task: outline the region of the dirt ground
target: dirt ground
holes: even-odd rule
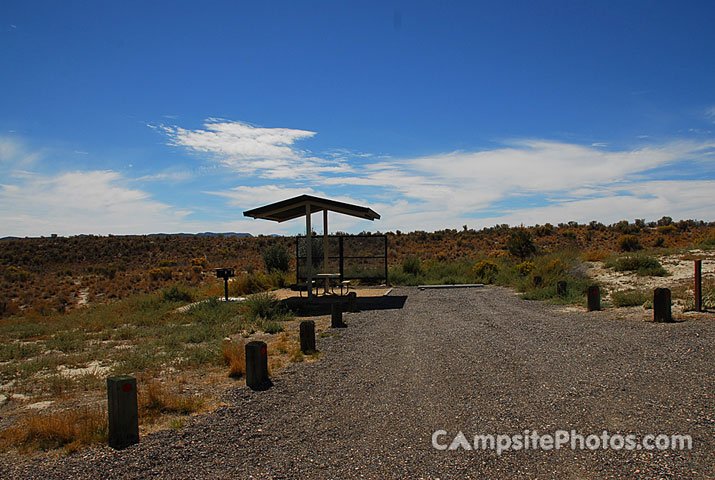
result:
[[[604,262],[598,261],[585,263],[589,268],[587,274],[602,285],[605,289],[605,294],[602,294],[602,300],[610,300],[611,292],[616,291],[634,289],[644,289],[651,290],[657,288],[668,288],[672,289],[684,287],[689,295],[693,296],[694,280],[694,260],[702,260],[702,274],[703,282],[715,279],[715,250],[706,251],[697,249],[682,253],[659,256],[655,257],[669,274],[661,277],[653,276],[639,276],[634,272],[617,272],[604,266]],[[680,299],[674,299],[673,313],[683,313],[684,302]],[[695,312],[685,312],[686,315],[690,314]]]
[[[286,366],[267,391],[255,392],[245,388],[227,389],[223,406],[209,414],[195,417],[182,428],[143,436],[140,443],[118,452],[102,446],[61,457],[11,462],[9,457],[0,457],[0,478],[168,479],[201,478],[347,478],[579,478],[715,478],[715,445],[712,433],[715,417],[713,406],[715,325],[712,317],[670,324],[611,319],[613,309],[597,312],[563,312],[560,306],[517,298],[511,289],[489,286],[485,288],[429,290],[396,287],[387,298],[403,299],[399,308],[376,309],[346,314],[347,329],[327,329],[316,339],[321,361]],[[445,432],[440,439],[445,446],[462,431],[470,443],[474,435],[515,435],[527,431],[548,435],[560,431],[595,437],[603,433],[633,436],[639,443],[649,435],[689,435],[692,448],[670,450],[564,447],[557,449],[517,448],[499,453],[492,448],[439,450],[433,446],[435,432]]]

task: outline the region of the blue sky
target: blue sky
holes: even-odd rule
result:
[[[0,235],[136,234],[158,232],[238,231],[255,233],[297,233],[304,227],[300,219],[280,224],[242,217],[243,210],[303,193],[330,197],[373,207],[383,218],[375,223],[334,215],[330,230],[417,230],[576,221],[673,218],[715,219],[715,3],[708,1],[668,2],[644,1],[367,2],[7,1],[0,2],[0,89]]]

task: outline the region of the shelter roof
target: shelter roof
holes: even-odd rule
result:
[[[370,208],[337,201],[308,195],[301,195],[296,197],[253,209],[244,212],[244,216],[282,222],[306,215],[306,205],[309,205],[311,213],[319,212],[325,210],[332,211],[364,219],[371,220],[379,219],[380,215],[375,212]]]

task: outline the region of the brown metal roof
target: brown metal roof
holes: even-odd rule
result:
[[[244,216],[282,222],[306,215],[306,205],[309,204],[311,213],[319,212],[324,210],[328,210],[369,220],[380,219],[380,215],[369,208],[317,197],[306,195],[296,197],[253,209],[244,212]]]

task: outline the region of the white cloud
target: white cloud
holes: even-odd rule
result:
[[[259,175],[266,178],[310,178],[322,174],[345,171],[350,167],[341,159],[325,160],[311,155],[295,146],[297,141],[313,137],[316,132],[286,128],[269,128],[255,127],[245,123],[213,119],[208,119],[204,125],[204,129],[189,130],[178,126],[162,126],[157,128],[169,137],[171,144],[184,147],[191,151],[207,153],[224,165],[238,172]]]
[[[302,188],[282,187],[275,185],[266,185],[262,186],[239,186],[227,191],[208,191],[203,193],[221,196],[229,199],[229,204],[235,206],[247,209],[269,204],[304,194],[309,195],[319,195],[311,188]]]
[[[23,143],[12,137],[4,137],[0,136],[0,167],[19,168],[25,168],[35,163],[42,156],[41,152],[29,152]]]
[[[181,182],[189,180],[195,176],[191,172],[187,171],[166,171],[153,174],[146,175],[136,178],[136,181],[158,181]],[[134,166],[130,164],[129,167]]]
[[[70,235],[81,233],[106,234],[131,234],[164,231],[181,231],[182,223],[190,212],[179,210],[153,199],[145,192],[127,187],[120,174],[110,171],[65,172],[55,176],[28,175],[21,182],[12,184],[0,184],[0,236],[26,236],[47,235],[51,233]]]
[[[689,162],[698,162],[707,166],[714,164],[712,156],[713,143],[673,142],[668,144],[618,151],[605,151],[592,147],[541,140],[527,140],[510,143],[507,147],[477,152],[455,152],[372,164],[363,169],[364,173],[323,179],[323,185],[372,186],[380,188],[397,200],[383,207],[385,214],[378,228],[407,230],[422,229],[457,228],[465,223],[471,226],[483,226],[504,223],[514,224],[596,220],[614,221],[626,218],[660,218],[663,214],[681,218],[713,219],[710,206],[715,203],[715,189],[709,189],[712,182],[676,181],[660,183],[649,180],[651,173],[666,166],[683,165],[687,170]],[[547,205],[535,209],[525,204],[497,217],[483,218],[505,202],[518,205],[517,197],[531,197]]]
[[[693,181],[650,181],[621,185],[620,192],[609,196],[562,202],[542,207],[515,210],[502,216],[476,221],[479,226],[507,223],[511,225],[545,223],[549,222],[553,224],[571,221],[586,223],[594,219],[605,223],[613,223],[624,219],[632,221],[637,218],[655,220],[665,215],[678,219],[700,219],[713,220],[712,206],[715,202],[715,180]]]
[[[715,123],[715,106],[713,106],[706,110],[706,115],[709,119]]]

